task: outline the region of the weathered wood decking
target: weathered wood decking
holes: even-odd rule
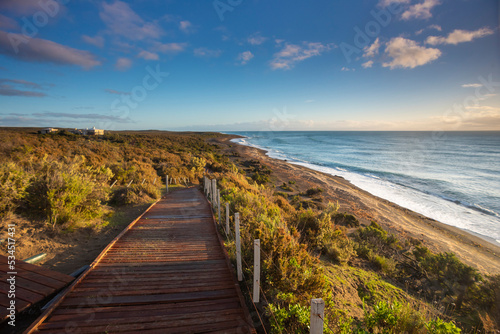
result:
[[[15,310],[15,314],[18,314],[29,307],[41,301],[60,290],[74,280],[74,277],[66,275],[18,260],[16,260],[14,265],[13,270],[9,269],[8,261],[8,257],[0,255],[0,322],[8,317],[9,311],[7,308],[10,304],[9,292],[11,288],[8,279],[14,277]],[[14,271],[16,274],[9,274]]]
[[[233,276],[227,257],[216,231],[214,219],[208,203],[202,194],[193,187],[171,193],[161,200],[117,237],[82,276],[70,286],[62,298],[30,327],[26,332],[66,333],[70,332],[85,333],[205,333],[211,332],[224,333],[254,333],[239,287]]]

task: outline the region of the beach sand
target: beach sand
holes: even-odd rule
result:
[[[311,187],[321,187],[324,191],[323,196],[326,202],[340,203],[340,211],[355,215],[363,225],[368,225],[373,220],[389,231],[399,236],[416,238],[421,241],[434,252],[452,252],[465,263],[477,269],[484,274],[500,274],[500,245],[496,244],[494,240],[489,240],[452,226],[444,224],[375,196],[355,186],[341,177],[335,176],[266,156],[266,151],[230,142],[229,140],[240,136],[224,136],[212,140],[226,154],[234,161],[258,160],[272,170],[272,179],[278,191],[282,191],[279,186],[291,180],[295,181],[293,193],[303,192]]]

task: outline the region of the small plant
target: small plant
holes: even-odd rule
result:
[[[309,333],[310,313],[310,308],[302,306],[299,304],[291,304],[286,307],[277,306],[273,304],[269,304],[268,307],[269,319],[271,322],[271,333],[281,333],[286,332],[301,333],[305,334]]]
[[[318,187],[314,188],[311,188],[306,191],[306,195],[310,197],[316,196],[322,193],[323,191],[323,189]]]
[[[457,334],[461,333],[461,329],[457,328],[455,324],[452,322],[444,322],[442,319],[438,318],[430,321],[424,325],[430,334]]]
[[[392,329],[396,326],[398,319],[399,313],[402,307],[401,303],[395,302],[390,304],[384,301],[381,301],[374,306],[373,312],[365,315],[365,321],[366,325],[369,330],[380,329],[384,329],[384,332],[393,333]]]

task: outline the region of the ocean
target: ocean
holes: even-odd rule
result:
[[[284,160],[316,170],[343,177],[355,185],[377,196],[441,222],[477,234],[500,244],[500,132],[233,132],[246,138],[233,140],[234,142],[267,150],[270,157]]]

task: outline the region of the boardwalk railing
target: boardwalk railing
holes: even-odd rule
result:
[[[231,214],[229,202],[225,202],[225,227],[221,223],[221,205],[220,190],[217,186],[217,180],[204,176],[204,194],[211,204],[214,214],[217,214],[217,219],[219,226],[225,233],[228,239],[232,238],[233,234],[230,228],[230,220]],[[261,263],[260,262],[261,249],[260,244],[260,239],[254,239],[254,249],[253,278],[252,294],[247,286],[249,295],[251,295],[253,306],[257,310],[256,304],[260,302],[261,293],[267,303],[267,299],[261,287],[260,272]],[[323,333],[324,327],[324,315],[325,303],[323,299],[319,298],[311,299],[310,324],[310,334],[319,334]],[[241,237],[240,212],[234,212],[234,225],[235,227],[234,234],[236,261],[236,265],[238,281],[246,283],[243,272],[242,261],[245,262],[246,267],[250,268],[241,255]]]
[[[184,184],[187,187],[190,183],[190,179],[186,177],[169,177],[169,175],[165,175],[165,182],[167,190],[168,193],[169,189],[169,185],[180,185]],[[136,179],[132,178],[134,179],[132,179],[126,183],[126,187],[128,188],[134,183]],[[137,184],[144,185],[144,183],[148,180],[145,178],[143,178],[142,181],[138,180]],[[116,178],[115,180],[110,186],[110,188],[112,188],[117,184],[118,180]],[[152,185],[156,185],[157,178],[155,177],[153,180]],[[161,182],[161,177],[160,180]]]

